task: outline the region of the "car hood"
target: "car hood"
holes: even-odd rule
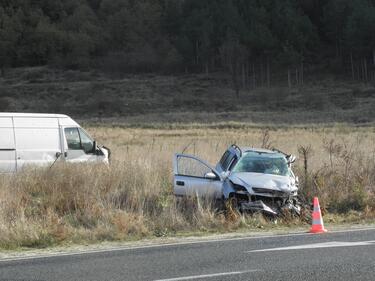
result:
[[[239,173],[232,173],[229,177],[229,179],[232,183],[240,185],[245,187],[250,194],[255,192],[251,188],[260,188],[274,191],[278,191],[289,194],[297,190],[298,189],[295,184],[295,179],[291,177],[287,176],[282,176],[269,174],[257,173],[241,172]]]

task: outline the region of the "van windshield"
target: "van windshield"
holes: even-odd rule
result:
[[[240,159],[235,166],[232,171],[235,172],[251,172],[256,173],[271,174],[276,175],[285,176],[289,175],[289,170],[286,158],[282,154],[276,153],[266,153],[250,152],[246,152]]]

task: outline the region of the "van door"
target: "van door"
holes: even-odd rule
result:
[[[71,162],[76,162],[97,161],[98,157],[96,147],[94,147],[94,142],[91,138],[82,128],[76,127],[64,127],[65,145],[65,157],[66,161]]]
[[[16,171],[16,150],[14,136],[13,122],[11,117],[1,117],[0,120],[0,173],[10,173]]]
[[[218,198],[222,198],[222,192],[223,182],[216,170],[204,161],[192,155],[180,154],[176,154],[174,160],[174,194],[178,196],[194,195],[203,196],[208,196]]]
[[[58,159],[61,154],[61,147],[58,122],[57,118],[48,118],[38,117],[34,118],[14,117],[14,127],[16,148],[17,170],[25,165],[29,165],[46,166],[51,165]]]

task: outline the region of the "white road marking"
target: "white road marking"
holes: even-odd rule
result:
[[[311,244],[307,244],[295,246],[282,247],[276,248],[263,249],[257,250],[247,251],[247,253],[258,252],[278,251],[291,250],[309,249],[322,248],[346,247],[365,246],[370,245],[374,245],[375,247],[375,241],[370,241],[350,242],[339,242],[333,241],[331,242],[317,243]]]
[[[201,279],[217,277],[222,276],[226,276],[237,275],[258,271],[256,270],[249,270],[245,271],[241,271],[229,272],[220,273],[208,274],[191,276],[177,277],[175,278],[163,279],[153,280],[156,281],[179,281],[188,280]]]
[[[84,250],[60,252],[56,253],[47,253],[49,254],[38,253],[27,256],[17,256],[4,258],[0,258],[0,263],[4,262],[26,260],[46,258],[69,256],[83,255],[101,253],[102,253],[131,250],[168,247],[199,244],[224,242],[235,241],[258,239],[276,238],[283,237],[308,236],[313,236],[317,234],[313,234],[304,232],[294,232],[296,233],[281,234],[265,235],[241,237],[227,238],[203,239],[196,241],[189,241],[175,242],[155,244],[148,245],[134,246],[130,246],[110,247],[103,249]],[[358,228],[342,230],[330,231],[327,235],[337,233],[357,232],[364,231],[371,231],[375,230],[375,227],[369,227],[367,228]]]

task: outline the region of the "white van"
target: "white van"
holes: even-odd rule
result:
[[[27,165],[52,166],[56,161],[79,162],[91,161],[108,163],[110,154],[109,149],[104,147],[98,147],[95,141],[73,120],[69,116],[57,114],[14,113],[0,113],[0,173],[9,173],[19,171],[23,166]]]

